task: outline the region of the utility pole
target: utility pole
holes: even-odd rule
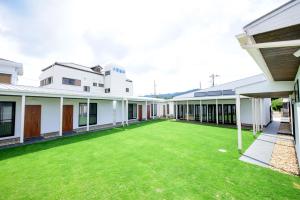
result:
[[[215,85],[215,78],[219,77],[220,76],[216,74],[212,74],[209,76],[212,80],[212,87],[216,86]]]

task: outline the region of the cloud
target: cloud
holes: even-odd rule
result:
[[[24,63],[25,75],[20,79],[22,84],[38,84],[38,77],[40,69],[51,64],[56,61],[65,61],[78,63],[90,66],[107,62],[118,62],[126,68],[128,78],[134,80],[134,91],[137,96],[153,92],[153,81],[156,80],[158,93],[188,90],[198,87],[200,80],[204,88],[210,85],[208,75],[215,72],[221,76],[216,83],[221,83],[260,73],[261,71],[247,53],[240,48],[235,36],[242,32],[242,27],[248,23],[284,3],[286,0],[267,0],[263,1],[253,0],[204,1],[192,0],[183,1],[179,0],[154,0],[150,1],[138,0],[113,0],[109,1],[103,0],[98,1],[90,0],[56,0],[40,1],[28,0],[24,1],[8,1],[0,2],[0,56]]]

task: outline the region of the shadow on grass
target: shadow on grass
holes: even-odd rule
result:
[[[66,145],[80,142],[96,138],[107,136],[113,134],[121,133],[127,130],[131,130],[137,128],[166,121],[166,120],[157,119],[157,120],[139,122],[139,123],[130,124],[129,126],[125,127],[119,127],[96,131],[91,132],[87,132],[74,135],[70,135],[56,138],[55,139],[40,141],[36,143],[30,144],[21,144],[18,146],[11,147],[2,149],[0,149],[0,161],[14,157],[32,153],[62,146]]]

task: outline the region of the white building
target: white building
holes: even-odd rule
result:
[[[28,140],[63,136],[64,134],[96,130],[111,127],[126,125],[132,122],[151,119],[162,116],[159,107],[162,100],[153,98],[135,97],[132,94],[133,87],[132,82],[126,78],[124,69],[111,65],[105,67],[104,70],[99,66],[89,68],[75,64],[65,63],[56,63],[44,69],[41,75],[41,87],[34,87],[0,83],[0,145],[6,145],[12,143],[22,143]],[[10,64],[11,72],[5,70],[5,72],[13,77],[22,74],[22,65],[18,65],[13,62]],[[0,70],[4,71],[6,66],[4,67],[0,66]]]
[[[239,87],[255,83],[258,83],[266,81],[264,74],[258,75],[227,83],[193,92],[188,93],[175,97],[171,100],[175,106],[171,114],[175,116],[175,119],[196,121],[209,123],[224,124],[229,124],[236,125],[236,98],[235,89]],[[269,124],[271,120],[271,98],[263,98],[253,102],[259,111],[256,117],[259,122],[260,128]],[[252,98],[242,96],[241,105],[241,121],[243,126],[252,126]]]
[[[18,78],[19,75],[23,75],[23,68],[21,63],[19,63],[3,59],[0,58],[0,83],[9,84],[13,84],[13,85],[17,84]]]
[[[132,81],[126,78],[125,69],[122,67],[113,64],[107,65],[103,68],[99,65],[98,66],[88,67],[77,64],[71,63],[67,63],[55,62],[55,63],[43,69],[40,78],[40,86],[45,88],[60,89],[82,92],[81,91],[87,92],[96,93],[100,95],[106,94],[114,96],[133,96],[133,85]]]

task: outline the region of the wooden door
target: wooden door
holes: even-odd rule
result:
[[[150,105],[147,105],[147,119],[150,119]]]
[[[73,131],[73,105],[64,105],[63,108],[63,132],[68,132]]]
[[[138,110],[139,108],[138,112],[139,110],[138,120],[141,121],[142,121],[142,113],[143,115],[142,109],[142,105],[138,105]]]
[[[25,108],[25,114],[24,131],[24,135],[25,139],[40,137],[41,129],[41,105],[26,105]]]

